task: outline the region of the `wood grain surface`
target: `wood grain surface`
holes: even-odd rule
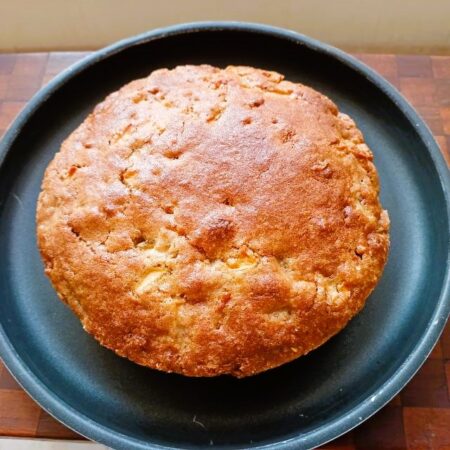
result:
[[[450,328],[448,324],[440,340],[424,365],[403,391],[378,413],[351,432],[322,447],[329,450],[360,449],[429,449],[450,450]],[[420,113],[431,129],[449,165],[450,161],[450,56],[413,56],[370,54],[357,54],[355,56],[376,70],[398,88]],[[0,137],[17,114],[35,92],[63,69],[83,57],[87,53],[66,53],[0,54]],[[0,362],[0,435],[64,439],[84,439],[57,422],[39,407],[20,387]]]

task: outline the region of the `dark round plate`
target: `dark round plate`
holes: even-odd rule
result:
[[[2,358],[18,381],[48,412],[79,433],[118,449],[182,448],[262,448],[296,449],[316,446],[334,438],[362,422],[392,398],[414,374],[430,352],[444,326],[449,310],[449,173],[438,148],[423,121],[391,85],[361,63],[342,52],[298,34],[265,26],[234,23],[204,23],[177,26],[154,31],[129,39],[92,54],[60,75],[32,99],[1,142],[0,195],[0,349]],[[193,379],[153,371],[134,364],[99,346],[82,328],[75,316],[61,303],[43,273],[35,238],[35,206],[44,170],[62,142],[100,100],[125,83],[161,67],[171,67],[183,63],[242,64],[272,69],[324,92],[357,121],[374,153],[381,180],[383,205],[389,210],[392,223],[390,258],[381,281],[363,310],[345,330],[319,349],[293,363],[257,376],[241,380],[224,377],[213,379]]]

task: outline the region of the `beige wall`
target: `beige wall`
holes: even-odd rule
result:
[[[361,51],[390,51],[436,53],[450,53],[450,0],[245,0],[33,0],[0,0],[0,51],[92,49],[106,45],[122,38],[154,28],[181,22],[203,20],[236,20],[262,22],[296,30],[348,50]]]

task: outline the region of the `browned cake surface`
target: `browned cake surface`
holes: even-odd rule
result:
[[[371,153],[353,122],[326,97],[305,86],[285,81],[280,74],[246,67],[229,67],[223,70],[203,65],[157,70],[147,78],[130,83],[108,97],[64,143],[46,171],[37,210],[38,240],[46,271],[61,298],[79,315],[85,329],[105,346],[142,365],[194,376],[209,376],[227,373],[237,376],[247,376],[285,363],[316,348],[345,326],[361,308],[380,277],[387,256],[389,219],[378,200],[378,180]]]

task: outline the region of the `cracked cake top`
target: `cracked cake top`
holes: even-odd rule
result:
[[[246,67],[215,68],[203,65],[156,70],[147,77],[130,83],[108,96],[65,141],[45,173],[37,209],[38,241],[45,269],[60,297],[75,311],[88,331],[105,346],[142,365],[192,376],[228,374],[240,377],[254,374],[290,361],[320,345],[341,329],[361,308],[380,276],[387,257],[389,220],[378,199],[379,185],[371,154],[355,124],[325,96],[306,86],[286,81],[277,73]]]

